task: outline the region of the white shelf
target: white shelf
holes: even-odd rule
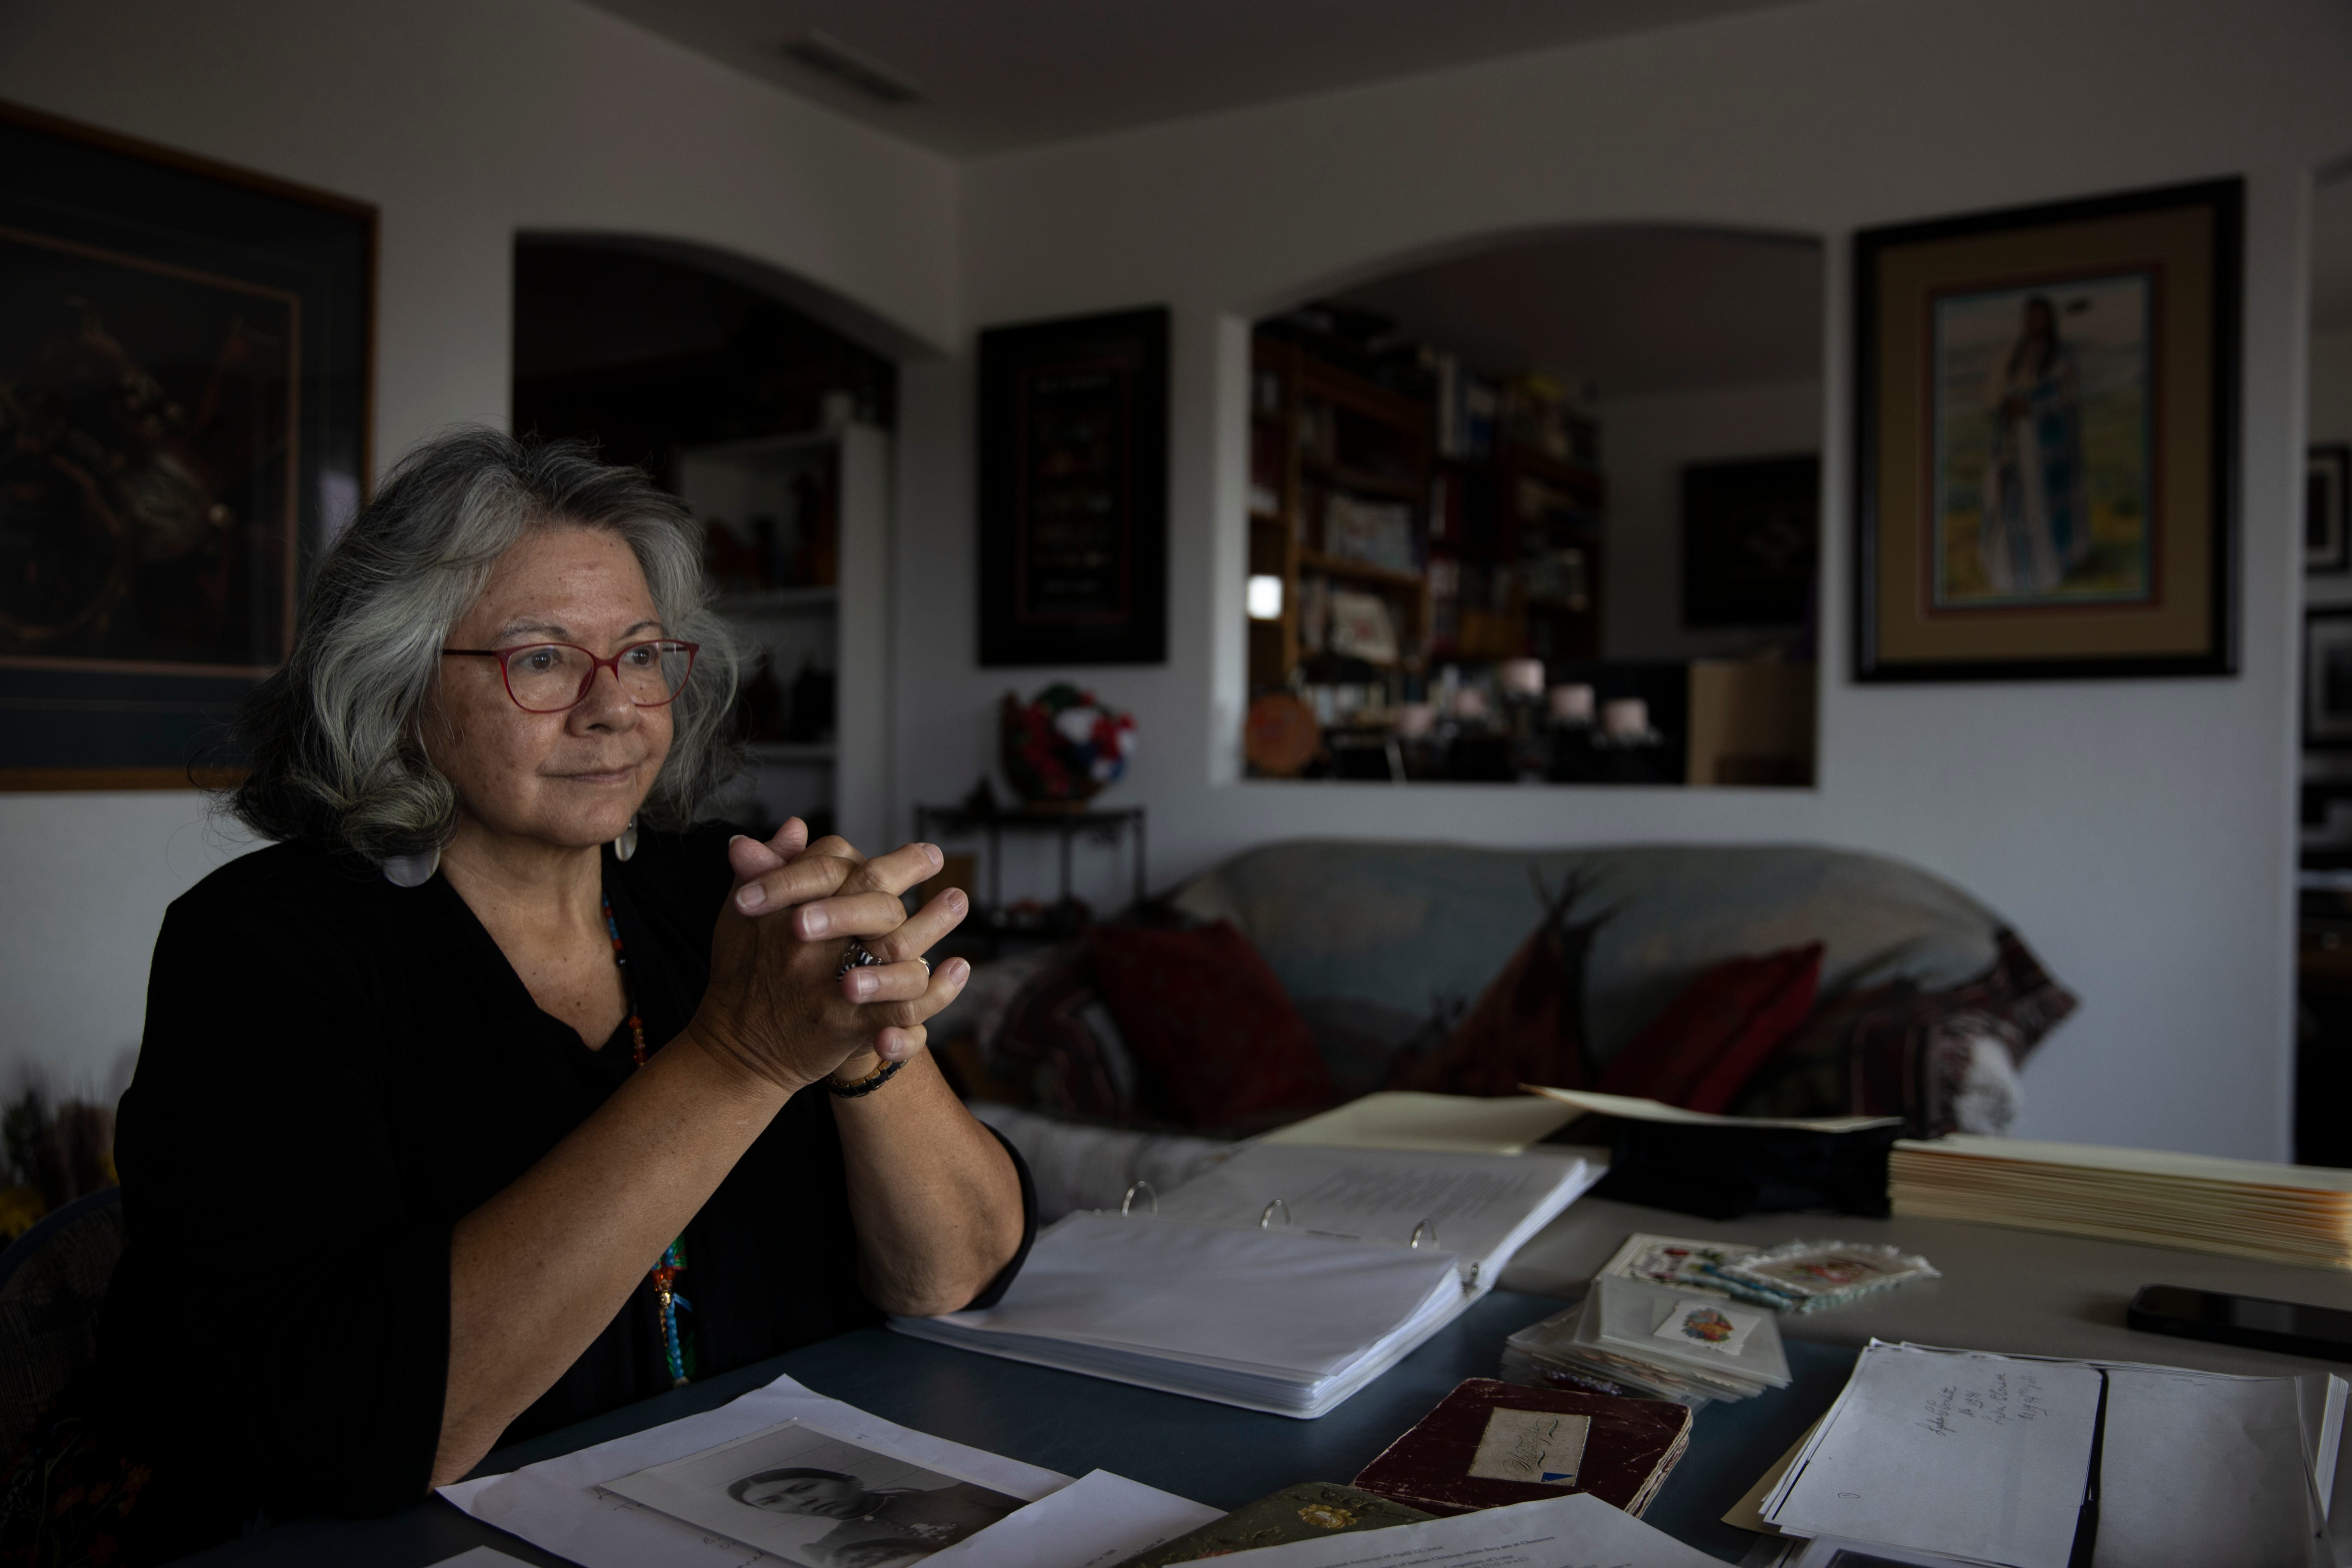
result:
[[[712,605],[722,616],[734,619],[767,619],[798,616],[832,614],[838,609],[839,589],[832,586],[817,587],[782,588],[720,595]]]
[[[829,763],[836,758],[837,747],[831,743],[766,742],[747,744],[743,750],[746,761],[755,764]]]

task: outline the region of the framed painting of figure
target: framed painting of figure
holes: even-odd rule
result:
[[[184,787],[235,771],[226,726],[241,696],[286,657],[307,566],[359,504],[365,481],[375,231],[374,208],[0,105],[0,787],[20,789]]]
[[[2236,446],[2242,183],[2231,180],[1860,232],[1855,238],[1857,379],[1855,676],[1864,681],[2033,679],[2234,674]]]

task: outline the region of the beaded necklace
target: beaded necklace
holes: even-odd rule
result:
[[[649,1275],[656,1300],[667,1364],[675,1387],[688,1384],[691,1342],[682,1338],[677,1323],[677,1311],[693,1310],[690,1303],[675,1289],[677,1277],[688,1267],[682,1235],[672,1240]],[[648,1056],[644,1029],[627,974],[625,948],[607,894],[602,900],[604,917],[622,981],[635,1064],[643,1067]]]

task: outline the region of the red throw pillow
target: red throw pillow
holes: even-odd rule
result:
[[[1755,958],[1739,957],[1715,965],[1695,979],[1666,1009],[1605,1066],[1595,1087],[1605,1092],[1652,1099],[1695,1110],[1722,1112],[1767,1058],[1803,1024],[1816,999],[1823,946],[1818,942]]]
[[[1337,1090],[1310,1030],[1253,943],[1228,921],[1183,931],[1108,925],[1093,931],[1090,942],[1097,984],[1135,1058],[1158,1078],[1165,1103],[1195,1128],[1229,1127],[1279,1112],[1307,1113],[1332,1104]]]

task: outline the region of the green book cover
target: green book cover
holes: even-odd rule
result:
[[[1276,1491],[1197,1530],[1126,1560],[1117,1568],[1159,1568],[1239,1552],[1342,1533],[1359,1532],[1429,1520],[1433,1515],[1352,1487],[1322,1483],[1302,1483]]]

